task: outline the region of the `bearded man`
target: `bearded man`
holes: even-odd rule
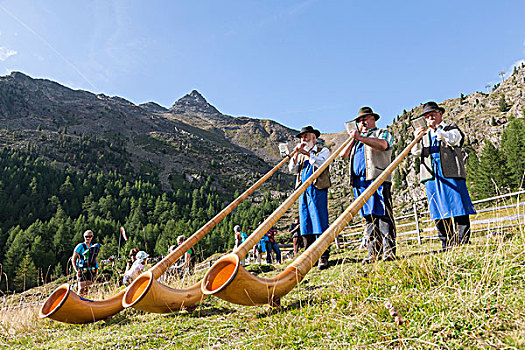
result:
[[[329,168],[327,168],[306,190],[299,198],[299,203],[300,229],[304,244],[305,250],[316,241],[315,240],[329,227],[328,212],[328,189],[331,185],[330,180]],[[302,141],[294,148],[298,151],[294,157],[290,160],[289,169],[292,173],[297,174],[296,183],[296,187],[300,186],[306,180],[330,157],[330,152],[327,148],[316,145],[316,140],[320,137],[320,132],[311,126],[306,126],[301,129],[300,133],[296,135]],[[327,249],[320,258],[318,266],[319,269],[325,269],[329,267],[329,249]]]

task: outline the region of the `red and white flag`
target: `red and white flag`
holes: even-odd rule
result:
[[[121,226],[120,230],[123,237],[126,242],[128,238],[127,239],[126,233],[123,226],[122,228]]]

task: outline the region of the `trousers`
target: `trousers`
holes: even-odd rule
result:
[[[436,225],[438,232],[438,236],[441,241],[443,250],[447,249],[451,246],[469,243],[470,239],[470,220],[469,215],[465,215],[461,216],[457,216],[452,218],[439,219],[435,220]]]

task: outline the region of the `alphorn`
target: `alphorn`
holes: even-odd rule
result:
[[[61,285],[49,296],[40,309],[39,318],[50,318],[60,322],[77,324],[94,322],[110,317],[123,310],[125,306],[133,306],[149,292],[151,285],[162,286],[158,289],[172,289],[161,285],[156,281],[164,272],[188,250],[192,247],[234,209],[291,158],[298,151],[294,150],[266,174],[207,223],[197,231],[175,250],[138,278],[134,283],[110,298],[103,300],[91,300],[83,298],[77,295],[68,284]],[[179,309],[183,306],[187,307],[193,305],[202,299],[200,283],[177,293],[184,296],[179,306],[172,310]],[[128,303],[122,305],[126,294]],[[134,291],[127,294],[132,286]],[[160,310],[155,305],[151,307]],[[143,308],[149,308],[146,304]],[[147,282],[143,283],[147,277]]]
[[[245,257],[251,249],[262,237],[279,219],[294,203],[299,197],[330,164],[353,139],[349,137],[336,151],[332,153],[330,157],[305,181],[301,185],[298,189],[283,202],[239,247],[231,253],[218,260],[205,275],[202,285],[202,290],[205,295],[214,294],[231,282],[229,279],[237,274],[237,267],[241,259]],[[253,305],[253,303],[249,303],[244,305]],[[274,303],[270,302],[271,306]]]
[[[280,274],[272,278],[260,278],[251,274],[240,264],[240,260],[245,256],[246,252],[242,249],[227,255],[217,261],[206,274],[202,283],[202,289],[204,294],[216,296],[224,300],[237,304],[249,306],[267,304],[271,306],[280,307],[280,299],[293,289],[304,277],[315,264],[322,254],[344,228],[350,222],[360,209],[394,170],[426,132],[421,132],[395,159],[381,174],[329,227],[314,243]]]

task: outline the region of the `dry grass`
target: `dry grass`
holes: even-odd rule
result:
[[[323,349],[366,348],[388,349],[395,348],[442,348],[446,349],[467,348],[525,348],[525,235],[522,227],[492,237],[480,236],[475,238],[471,244],[443,254],[428,253],[437,249],[437,243],[401,245],[399,249],[400,260],[363,266],[358,262],[366,252],[348,249],[332,252],[332,268],[322,272],[313,269],[301,284],[292,290],[283,300],[283,311],[268,313],[267,307],[245,307],[231,304],[216,298],[209,298],[193,313],[176,313],[168,315],[147,314],[134,310],[127,310],[110,320],[86,325],[67,325],[52,321],[37,321],[32,309],[15,309],[3,314],[0,347],[13,348],[66,349],[105,348],[138,349],[206,348],[210,349],[281,348],[292,349],[315,348]],[[90,297],[99,299],[116,293],[115,288],[108,285],[94,289]],[[169,285],[179,288],[191,285],[202,278],[204,271],[188,280],[175,280]],[[286,267],[286,263],[274,269],[261,269],[259,274],[272,276]],[[385,303],[389,303],[406,322],[397,321]]]

